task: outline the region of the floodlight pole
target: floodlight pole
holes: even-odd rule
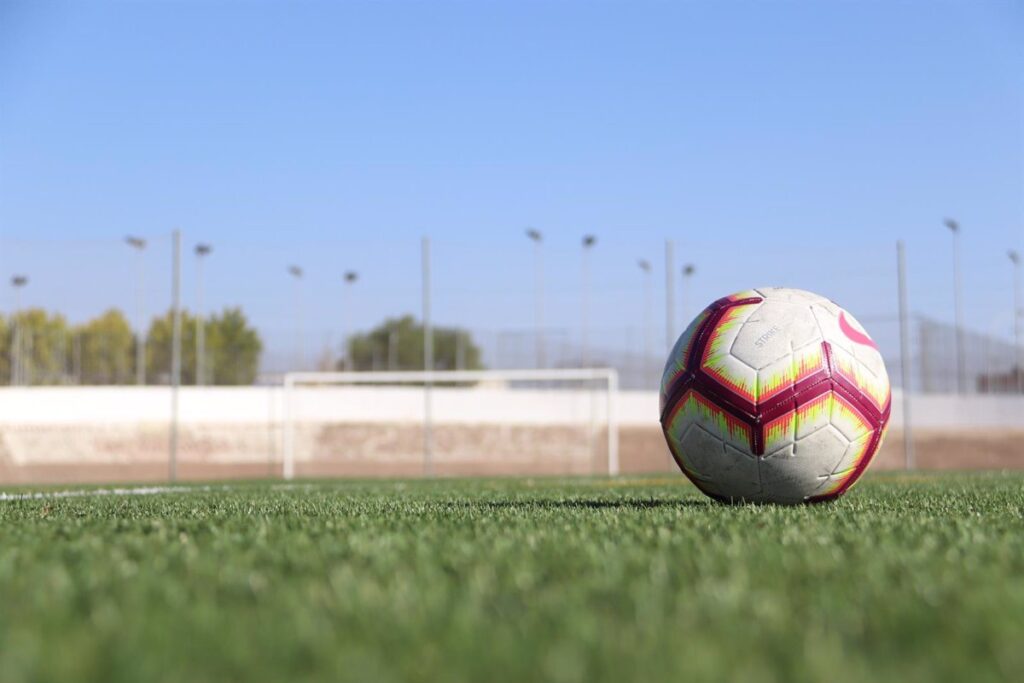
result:
[[[177,481],[178,436],[179,420],[179,394],[181,378],[181,265],[181,230],[174,230],[172,238],[173,243],[172,254],[172,312],[173,322],[171,360],[171,412],[169,466],[169,478],[171,482]]]
[[[543,305],[544,301],[543,294],[544,281],[543,262],[543,234],[539,231],[530,227],[526,232],[527,236],[534,242],[535,260],[535,341],[536,347],[535,366],[539,369],[546,367],[544,332],[543,327]]]
[[[902,393],[903,433],[905,461],[905,468],[912,471],[916,466],[912,430],[909,337],[909,316],[906,277],[905,247],[903,241],[897,241],[897,250],[898,297],[899,313],[900,355]]]
[[[195,386],[203,386],[206,382],[205,331],[204,308],[203,269],[205,258],[213,249],[207,244],[197,244],[194,251],[197,257],[197,297],[195,378]]]
[[[582,258],[582,284],[581,307],[581,367],[588,367],[590,362],[588,342],[589,330],[590,263],[590,251],[596,243],[597,238],[593,235],[585,235],[582,240],[583,253]]]
[[[288,267],[288,272],[294,278],[293,293],[293,312],[295,316],[296,354],[294,362],[297,370],[304,370],[305,360],[305,354],[303,330],[302,295],[302,280],[304,276],[304,270],[299,266],[293,265]]]
[[[433,475],[432,393],[433,387],[434,355],[433,330],[431,318],[431,282],[430,241],[429,237],[423,236],[421,245],[422,253],[422,309],[424,342],[424,370],[426,374],[424,384],[424,430],[423,434],[424,468],[424,474],[429,477]]]
[[[958,393],[965,394],[967,382],[966,377],[964,339],[963,315],[962,306],[962,286],[960,262],[960,226],[958,222],[952,219],[947,219],[943,222],[951,232],[953,239],[953,272],[954,304],[956,347],[957,385]]]
[[[136,345],[136,384],[143,387],[146,383],[146,373],[145,350],[147,334],[145,327],[145,305],[144,301],[145,281],[145,260],[143,252],[140,248],[138,262],[137,324],[138,328],[138,337]]]
[[[16,275],[11,278],[15,299],[14,314],[12,318],[13,328],[10,365],[11,369],[10,385],[15,386],[22,384],[24,380],[23,335],[20,317],[21,307],[21,299],[20,292],[28,283],[28,276]]]
[[[665,352],[670,353],[676,341],[675,324],[675,293],[674,274],[675,270],[674,245],[673,240],[665,239],[665,267],[666,277],[665,281],[666,327],[666,345]]]
[[[1018,392],[1024,393],[1024,341],[1022,341],[1022,319],[1024,315],[1024,295],[1022,291],[1021,267],[1022,261],[1021,254],[1014,250],[1009,250],[1008,255],[1013,265],[1014,272],[1013,285],[1014,290],[1013,301],[1014,337],[1016,375]]]
[[[348,271],[343,275],[344,283],[344,288],[342,306],[344,310],[342,312],[342,359],[345,370],[352,370],[349,354],[349,347],[351,304],[352,297],[350,291],[351,287],[358,281],[358,273],[354,271]]]
[[[691,287],[691,279],[696,270],[694,264],[686,264],[682,270],[682,317],[685,325],[689,325],[689,295]]]
[[[129,236],[125,238],[126,244],[137,251],[137,264],[136,323],[138,327],[136,342],[135,359],[136,385],[141,386],[145,385],[145,340],[146,336],[144,314],[145,251],[147,240],[137,237]]]

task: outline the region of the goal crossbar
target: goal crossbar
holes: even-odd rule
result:
[[[295,419],[293,413],[293,395],[296,385],[370,385],[422,384],[424,399],[424,461],[426,474],[431,474],[432,448],[432,392],[434,384],[451,384],[481,382],[557,382],[561,381],[604,382],[607,435],[608,475],[615,476],[619,474],[619,435],[616,405],[619,388],[618,371],[608,368],[581,368],[576,369],[525,370],[390,371],[386,372],[301,372],[287,373],[284,377],[283,477],[289,480],[295,476]]]

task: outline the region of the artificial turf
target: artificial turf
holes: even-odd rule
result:
[[[726,506],[708,501],[681,480],[535,480],[387,482],[318,482],[290,487],[254,484],[159,495],[0,500],[0,681],[525,681],[720,680],[747,681],[992,681],[1024,678],[1024,475],[871,476],[838,503],[814,507]]]

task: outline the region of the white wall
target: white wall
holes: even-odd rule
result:
[[[163,423],[170,419],[171,391],[165,387],[40,387],[36,388],[0,388],[0,425],[80,425],[97,426]],[[434,419],[439,423],[504,423],[561,424],[604,419],[604,393],[568,390],[505,390],[490,388],[434,388]],[[295,388],[294,414],[298,420],[313,422],[419,422],[423,416],[423,390],[406,387]],[[180,416],[183,424],[260,425],[279,421],[283,414],[282,390],[276,387],[188,388],[180,390]],[[935,429],[1024,428],[1024,397],[921,395],[913,397],[912,413],[915,428]],[[616,408],[622,426],[658,426],[658,396],[655,392],[622,391]],[[902,426],[902,402],[898,391],[894,395],[893,428]]]

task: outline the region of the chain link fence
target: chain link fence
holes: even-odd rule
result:
[[[424,368],[422,317],[427,306],[434,326],[436,369],[512,369],[605,366],[618,369],[624,390],[654,390],[658,386],[669,337],[679,333],[703,302],[748,282],[777,282],[777,262],[787,247],[751,249],[748,262],[725,263],[716,245],[692,244],[676,262],[654,258],[634,264],[627,254],[598,254],[598,246],[562,245],[556,248],[530,237],[516,253],[496,255],[487,240],[432,243],[427,261],[419,239],[363,239],[354,249],[318,245],[202,244],[185,236],[182,275],[182,376],[184,384],[274,384],[288,371],[331,370],[414,370]],[[167,384],[171,377],[172,240],[170,233],[85,241],[3,240],[0,261],[10,280],[0,297],[0,384],[18,386]],[[954,326],[931,317],[910,314],[909,387],[914,392],[1024,393],[1019,349],[1005,336],[1006,319],[991,330],[964,330],[960,344]],[[787,257],[784,283],[827,291],[838,300],[869,301],[874,308],[857,315],[883,350],[894,387],[901,383],[895,263],[891,247],[869,246],[844,261],[857,264],[844,272],[810,259]],[[676,311],[674,331],[665,330],[667,306]],[[423,279],[425,263],[430,265],[429,295]],[[386,268],[380,271],[380,253],[386,253]],[[356,267],[374,261],[378,269]],[[708,280],[695,287],[695,276]]]

